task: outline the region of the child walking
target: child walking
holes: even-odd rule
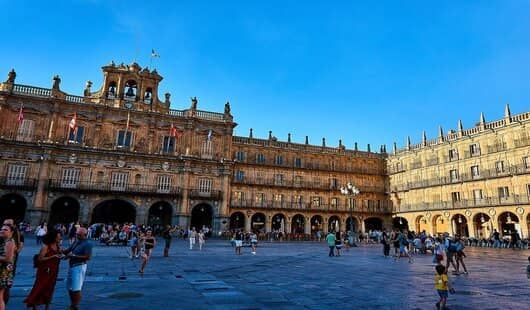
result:
[[[435,279],[435,289],[437,290],[440,300],[436,304],[436,309],[446,309],[446,305],[448,296],[448,292],[454,293],[454,289],[451,286],[446,270],[445,266],[441,265],[436,265],[435,270],[436,270]]]

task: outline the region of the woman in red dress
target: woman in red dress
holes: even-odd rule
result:
[[[29,309],[35,309],[39,305],[45,305],[45,309],[49,309],[50,304],[53,296],[59,269],[60,260],[63,256],[60,251],[59,244],[61,240],[61,235],[56,229],[50,229],[42,240],[44,244],[39,253],[36,277],[34,285],[29,295],[24,301]]]

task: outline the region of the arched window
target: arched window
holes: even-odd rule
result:
[[[137,93],[137,85],[136,81],[132,80],[130,80],[125,84],[124,95],[124,99],[133,101],[136,99]]]
[[[152,103],[152,88],[148,87],[150,88],[147,88],[144,94],[144,95],[143,99],[145,103],[150,104]]]
[[[107,97],[108,99],[112,99],[116,98],[116,82],[112,81],[109,84],[107,91]]]

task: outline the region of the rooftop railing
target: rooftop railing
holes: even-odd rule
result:
[[[396,208],[396,212],[415,212],[419,211],[442,210],[469,208],[471,208],[516,205],[526,205],[530,203],[530,197],[526,195],[513,195],[506,197],[487,197],[479,199],[475,199],[454,201],[426,202],[419,203],[403,204]]]

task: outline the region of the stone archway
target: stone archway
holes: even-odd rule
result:
[[[266,216],[262,213],[256,213],[252,215],[251,220],[251,228],[254,232],[255,231],[265,232]]]
[[[70,197],[65,196],[57,199],[53,202],[50,208],[49,225],[62,224],[66,225],[73,222],[77,222],[79,219],[80,205],[77,199]]]
[[[416,217],[415,222],[415,233],[419,234],[420,233],[424,231],[427,232],[428,228],[427,223],[428,223],[427,219],[424,215],[420,215]]]
[[[461,237],[469,237],[468,225],[467,224],[467,219],[464,215],[460,214],[454,214],[451,220],[453,228],[453,235],[457,235]]]
[[[206,203],[202,203],[197,205],[193,208],[191,213],[190,228],[194,228],[198,231],[204,227],[212,228],[213,218],[213,207]]]
[[[0,199],[0,219],[2,222],[6,219],[13,219],[15,223],[18,223],[24,221],[27,205],[25,198],[18,194],[13,193],[4,195]]]
[[[91,223],[99,223],[110,224],[117,223],[119,224],[131,222],[136,223],[136,210],[135,206],[131,203],[127,201],[120,199],[112,199],[101,202],[94,208],[92,212]]]
[[[328,220],[328,232],[332,232],[330,231],[336,232],[341,230],[341,225],[340,218],[337,216],[331,216]]]
[[[432,217],[433,236],[441,235],[442,234],[446,233],[450,233],[450,229],[451,230],[449,226],[450,222],[444,217],[440,214],[437,214]]]
[[[393,228],[401,231],[405,230],[409,230],[409,227],[407,219],[403,217],[394,217],[392,220],[392,222]]]
[[[244,229],[245,227],[245,215],[241,212],[237,211],[239,212],[234,212],[230,217],[230,224],[229,226],[230,230],[235,230]]]
[[[319,215],[315,215],[311,218],[310,222],[311,226],[311,233],[314,234],[318,231],[322,231],[323,218]]]
[[[291,233],[296,234],[304,234],[305,232],[305,220],[304,216],[300,214],[296,214],[296,215],[292,217],[291,224]]]
[[[371,217],[364,220],[365,224],[365,230],[366,232],[376,230],[382,231],[383,225],[383,220],[377,217]]]
[[[148,215],[148,219],[147,224],[153,228],[157,231],[163,228],[167,225],[171,225],[172,223],[173,212],[173,208],[170,203],[164,201],[160,201],[155,203],[149,208]]]
[[[477,213],[473,218],[473,227],[476,238],[481,239],[488,239],[491,235],[493,231],[492,228],[492,223],[491,219],[489,215],[485,213]]]
[[[507,211],[502,213],[498,216],[498,223],[500,230],[500,234],[504,236],[506,235],[510,235],[515,229],[520,235],[521,231],[519,217],[514,213]]]
[[[285,217],[283,214],[279,213],[273,216],[271,222],[271,226],[272,230],[276,230],[278,231],[285,232]]]

